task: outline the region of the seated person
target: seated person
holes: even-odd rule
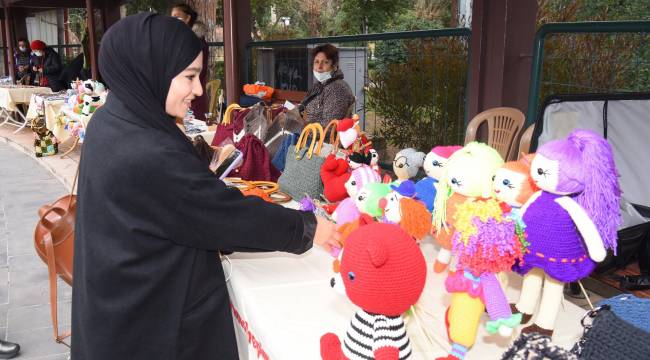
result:
[[[313,63],[314,84],[298,107],[301,113],[306,112],[308,123],[318,122],[325,126],[333,119],[341,119],[349,115],[350,106],[354,103],[354,96],[350,87],[343,79],[343,72],[338,68],[339,56],[338,48],[330,44],[324,44],[314,48],[312,54],[314,58]]]
[[[21,38],[18,42],[18,48],[14,51],[15,69],[15,73],[16,83],[20,84],[29,85],[31,84],[32,73],[30,64],[32,63],[33,57],[27,39]]]

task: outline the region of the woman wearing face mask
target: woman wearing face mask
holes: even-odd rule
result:
[[[21,38],[18,42],[18,47],[14,53],[14,57],[16,69],[15,75],[16,79],[16,83],[27,85],[31,85],[31,78],[32,74],[31,69],[33,61],[33,56],[29,47],[29,43],[27,39]]]
[[[97,110],[87,130],[80,165],[75,236],[72,313],[72,358],[95,360],[161,360],[238,359],[237,349],[226,282],[218,251],[282,251],[301,254],[317,244],[327,247],[338,242],[335,225],[310,213],[287,209],[255,197],[244,197],[239,190],[226,187],[200,160],[187,138],[175,124],[174,118],[184,115],[193,100],[203,93],[199,80],[203,61],[200,41],[188,27],[174,18],[148,13],[127,17],[110,27],[103,39],[99,57],[99,69],[111,91],[104,106]],[[143,57],[149,60],[147,66],[141,66]]]
[[[199,79],[202,87],[204,90],[206,86],[209,54],[209,47],[205,38],[207,34],[207,27],[201,22],[197,20],[198,16],[197,12],[193,10],[193,8],[188,5],[183,3],[175,4],[171,9],[171,16],[176,18],[182,21],[190,27],[201,41],[202,45],[203,62],[202,65],[203,67]],[[194,117],[200,120],[205,120],[205,115],[208,111],[208,98],[206,94],[203,94],[195,99],[192,103],[191,109]]]
[[[31,48],[35,57],[34,63],[32,66],[32,70],[34,74],[35,84],[40,86],[49,87],[55,92],[61,91],[64,87],[62,83],[59,79],[62,69],[62,65],[59,54],[40,40],[34,40],[31,44]]]
[[[343,72],[338,68],[339,56],[338,48],[330,44],[324,44],[314,48],[312,54],[314,58],[313,65],[314,84],[299,106],[301,113],[306,111],[308,122],[319,122],[324,126],[333,119],[340,119],[350,115],[349,112],[350,107],[354,102],[354,96],[350,87],[343,79]]]

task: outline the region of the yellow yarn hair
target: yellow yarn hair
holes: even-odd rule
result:
[[[470,142],[461,149],[457,151],[449,158],[442,176],[437,185],[437,191],[434,203],[433,224],[436,229],[446,229],[446,204],[448,199],[451,195],[450,180],[450,174],[455,173],[461,173],[465,176],[463,184],[465,191],[461,195],[478,198],[481,197],[485,198],[493,196],[493,191],[492,176],[497,172],[495,171],[503,165],[504,161],[496,150],[486,144],[477,142]]]

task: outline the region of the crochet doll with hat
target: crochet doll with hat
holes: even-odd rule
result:
[[[330,154],[326,158],[320,170],[320,174],[324,187],[323,196],[330,202],[338,202],[348,197],[348,194],[345,187],[345,183],[350,179],[349,165],[346,160],[337,158],[334,154]]]
[[[401,183],[399,186],[391,185],[392,191],[387,196],[380,200],[379,206],[383,209],[385,222],[397,224],[417,241],[421,241],[431,230],[431,213],[426,209],[425,205],[416,198],[416,189],[415,185],[412,181],[408,180]]]
[[[322,336],[320,342],[321,357],[325,360],[364,359],[383,359],[387,360],[408,359],[413,353],[402,316],[419,298],[426,282],[426,265],[425,260],[419,248],[412,238],[395,224],[372,223],[356,230],[349,236],[341,258],[339,275],[330,281],[332,287],[343,287],[348,298],[360,308],[353,317],[342,343],[335,333],[328,333]]]
[[[597,263],[605,258],[607,248],[616,252],[618,226],[621,222],[620,211],[620,200],[621,192],[612,149],[606,139],[591,131],[578,129],[571,132],[566,139],[550,141],[539,147],[531,164],[531,177],[541,190],[531,197],[522,209],[522,217],[526,226],[527,240],[530,244],[525,253],[522,264],[514,269],[524,275],[520,298],[513,309],[524,314],[524,322],[530,320],[541,296],[541,301],[535,323],[523,329],[524,333],[535,332],[550,336],[553,332],[557,315],[563,296],[564,283],[578,281],[587,276],[593,271]]]
[[[440,247],[434,266],[434,272],[441,273],[446,269],[451,260],[452,239],[455,230],[454,217],[457,205],[461,204],[469,199],[492,198],[494,194],[492,184],[492,177],[498,168],[503,164],[503,160],[496,150],[483,143],[471,142],[450,156],[439,182],[434,206],[433,219],[434,235]]]
[[[416,190],[418,197],[426,206],[430,213],[433,211],[434,200],[436,195],[436,185],[442,176],[445,164],[451,155],[456,151],[462,148],[461,146],[436,146],[426,156],[424,160],[423,168],[427,176],[416,183]]]

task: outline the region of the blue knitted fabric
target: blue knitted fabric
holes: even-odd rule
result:
[[[650,333],[650,298],[639,298],[629,294],[624,294],[608,299],[606,299],[598,303],[598,307],[606,304],[610,305],[612,312],[620,318],[632,325],[640,329]]]
[[[292,133],[293,134],[286,135],[272,160],[272,164],[280,171],[284,171],[286,161],[286,157],[288,149],[291,145],[295,145],[297,141],[298,137],[297,135]]]

